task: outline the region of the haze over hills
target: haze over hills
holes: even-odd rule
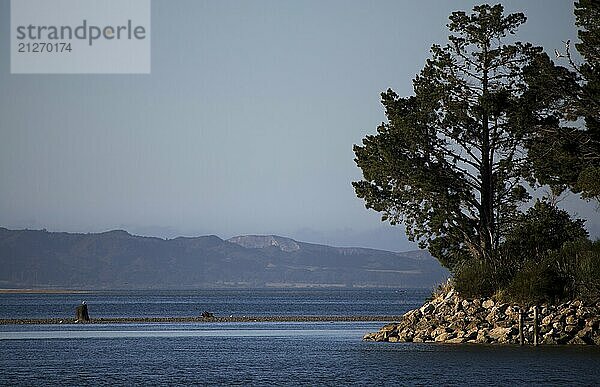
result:
[[[447,278],[448,272],[424,250],[400,253],[364,248],[346,248],[306,243],[274,235],[261,236],[255,235],[239,236],[224,240],[216,236],[184,237],[169,239],[136,236],[121,230],[92,234],[49,232],[42,230],[11,230],[0,227],[0,288],[46,287],[84,288],[155,288],[294,287],[431,287]]]

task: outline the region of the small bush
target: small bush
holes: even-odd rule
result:
[[[464,297],[470,298],[491,296],[496,290],[496,274],[492,265],[476,260],[465,262],[456,270],[454,277],[454,282],[456,290]]]
[[[600,301],[600,241],[591,242],[587,240],[567,243],[559,250],[550,254],[550,258],[557,268],[561,276],[568,281],[568,290],[570,298],[579,298],[586,301],[595,302]]]
[[[501,248],[500,252],[503,258],[512,265],[516,273],[529,261],[541,262],[547,257],[549,252],[559,249],[567,242],[587,239],[588,234],[584,227],[584,221],[580,219],[572,219],[568,213],[547,202],[538,200],[533,207],[519,217],[509,232]]]
[[[510,300],[524,305],[533,304],[544,302],[555,302],[564,298],[568,290],[568,281],[561,275],[557,269],[548,259],[542,262],[529,261],[523,267],[515,276],[506,290],[506,294]]]

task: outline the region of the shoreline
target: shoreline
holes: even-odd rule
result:
[[[33,288],[23,289],[8,289],[4,288],[0,290],[0,294],[87,294],[92,293],[92,291],[84,290],[62,289],[37,289]]]
[[[108,318],[93,318],[86,322],[78,322],[73,318],[19,319],[0,319],[0,325],[75,325],[98,324],[124,324],[147,323],[234,323],[257,322],[380,322],[395,321],[399,320],[402,316],[240,316],[238,317],[214,317],[210,318],[196,317],[130,317]]]
[[[600,345],[600,303],[587,304],[579,300],[573,300],[558,304],[542,304],[535,306],[522,306],[506,303],[490,298],[477,298],[469,299],[460,297],[450,286],[446,286],[422,306],[406,313],[396,322],[387,324],[378,331],[364,335],[363,340],[368,341],[401,342],[460,344],[464,343],[477,344],[560,345]]]

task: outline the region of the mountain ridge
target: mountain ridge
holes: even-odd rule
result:
[[[449,274],[425,251],[398,252],[352,247],[336,247],[302,242],[276,235],[240,235],[226,240],[214,235],[166,239],[133,235],[124,230],[112,230],[100,233],[79,233],[49,232],[45,230],[11,230],[0,226],[0,287],[135,288],[176,288],[281,287],[430,287],[444,280]]]

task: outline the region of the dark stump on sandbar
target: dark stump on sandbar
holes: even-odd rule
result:
[[[77,306],[76,311],[76,320],[80,322],[89,322],[90,320],[87,305],[84,303],[80,304],[82,305]]]

